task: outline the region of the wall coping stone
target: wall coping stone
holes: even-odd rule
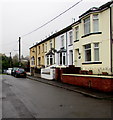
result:
[[[78,74],[61,74],[64,75],[72,76],[76,76],[80,77],[78,76],[83,77],[90,77],[103,78],[108,78],[113,79],[113,76],[109,76],[99,75],[90,75]]]

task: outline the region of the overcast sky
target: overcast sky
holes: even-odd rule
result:
[[[28,33],[39,27],[45,23],[52,19],[73,5],[79,1],[81,0],[1,0],[0,3],[0,9],[1,7],[0,14],[0,34],[0,53],[5,53],[8,57],[10,52],[12,53],[12,56],[18,53],[18,41],[19,37],[23,36],[23,35]],[[83,1],[73,8],[55,20],[49,24],[33,33],[21,38],[22,47],[21,50],[22,48],[21,54],[25,56],[29,55],[29,48],[38,42],[39,42],[44,39],[48,36],[51,35],[52,32],[55,33],[55,31],[58,31],[72,24],[72,18],[74,18],[77,20],[80,15],[92,7],[98,7],[103,4],[111,0],[83,0]]]

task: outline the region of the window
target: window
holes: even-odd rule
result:
[[[41,58],[39,56],[38,61],[38,65],[41,65]]]
[[[93,15],[93,32],[98,32],[99,30],[99,25],[98,14],[94,14],[96,15]]]
[[[71,49],[69,52],[69,64],[72,65],[73,65],[73,51]]]
[[[54,56],[50,55],[50,65],[54,64],[53,63],[53,57]]]
[[[39,48],[38,52],[40,55],[40,45]]]
[[[62,53],[60,53],[60,65],[62,65]]]
[[[65,53],[63,53],[63,65],[67,64],[65,62]]]
[[[52,40],[50,40],[50,50],[52,47]]]
[[[64,36],[65,35],[61,36],[61,47],[64,47]]]
[[[69,34],[70,46],[72,44],[73,40],[73,35],[71,30],[69,33]]]
[[[79,40],[79,27],[76,27],[75,30],[75,40]]]
[[[95,43],[94,46],[94,61],[99,61],[99,43]]]
[[[47,65],[49,65],[49,56],[47,54]]]
[[[84,20],[84,34],[89,34],[90,32],[90,17],[89,17],[85,19]]]
[[[31,65],[35,65],[35,60],[34,55],[31,59]]]
[[[88,62],[86,61],[91,61],[91,44],[88,44],[84,46],[85,50],[85,61]]]
[[[42,44],[42,52],[44,52],[44,44]]]
[[[45,43],[45,52],[47,52],[47,43]]]

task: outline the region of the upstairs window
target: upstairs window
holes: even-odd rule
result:
[[[99,30],[99,23],[98,14],[94,14],[96,15],[93,15],[93,32],[98,32]]]
[[[39,47],[38,52],[40,55],[40,46],[39,45],[38,49]]]
[[[73,42],[73,35],[71,30],[69,33],[69,37],[70,43],[69,42],[70,46]]]
[[[45,43],[45,52],[47,52],[47,43]]]
[[[61,47],[64,47],[64,35],[62,35],[61,38]]]
[[[42,52],[44,52],[44,44],[42,44]]]
[[[50,50],[52,47],[52,40],[50,40]]]
[[[38,64],[40,67],[41,63],[41,58],[39,56],[38,60]]]
[[[75,40],[79,40],[79,27],[76,27],[75,30]]]
[[[84,20],[84,33],[85,35],[90,33],[90,17],[89,17],[85,19]]]

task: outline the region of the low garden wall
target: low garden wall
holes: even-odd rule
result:
[[[113,92],[113,76],[104,76],[92,75],[88,75],[74,74],[62,74],[61,77],[61,81],[64,83],[66,83],[79,86],[90,88],[105,92]]]

